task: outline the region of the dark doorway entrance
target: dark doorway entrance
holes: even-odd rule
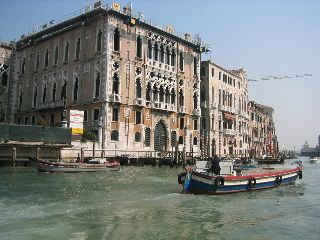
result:
[[[166,151],[166,141],[167,137],[166,132],[166,127],[163,121],[159,121],[156,125],[155,127],[154,142],[154,150],[159,151]]]

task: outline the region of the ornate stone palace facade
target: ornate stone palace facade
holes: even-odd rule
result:
[[[11,77],[16,94],[11,96],[11,119],[20,124],[36,124],[60,126],[64,110],[83,110],[85,127],[96,130],[102,128],[101,145],[102,149],[137,151],[175,151],[176,147],[180,151],[199,153],[200,121],[201,112],[199,99],[200,93],[200,77],[201,47],[198,41],[187,34],[182,38],[173,34],[171,26],[164,30],[131,16],[131,10],[126,8],[122,11],[117,3],[110,7],[103,7],[98,1],[93,9],[86,9],[82,14],[58,23],[51,23],[40,30],[22,38],[18,41],[13,61],[15,70]]]

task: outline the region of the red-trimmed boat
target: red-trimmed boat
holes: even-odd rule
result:
[[[301,179],[303,167],[300,162],[295,168],[288,168],[260,167],[242,171],[233,171],[232,162],[229,164],[225,164],[221,169],[224,174],[216,175],[205,170],[196,168],[188,167],[185,172],[178,175],[178,182],[183,185],[183,193],[206,194],[222,194],[258,190],[262,189],[273,188],[284,185],[294,184],[297,178]]]
[[[115,160],[97,159],[90,160],[89,163],[80,163],[82,162],[77,163],[55,162],[32,158],[34,159],[29,159],[35,162],[35,165],[38,171],[41,172],[57,173],[60,172],[68,173],[81,172],[87,172],[108,171],[116,171],[120,170],[120,162]]]

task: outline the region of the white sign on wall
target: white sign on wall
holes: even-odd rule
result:
[[[74,110],[70,110],[70,128],[72,128],[72,134],[83,134],[83,127],[84,111]]]

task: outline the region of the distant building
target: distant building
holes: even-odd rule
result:
[[[1,42],[0,43],[0,122],[4,122],[6,119],[8,108],[7,109],[8,103],[8,95],[9,81],[9,77],[10,67],[9,69],[10,62],[10,58],[13,47],[11,45]]]
[[[247,106],[248,100],[248,94],[246,72],[242,69],[229,71],[218,65],[209,61],[205,61],[201,63],[201,85],[202,137],[202,150],[210,156],[218,155],[223,157],[230,156],[244,157],[249,155],[249,135],[248,122],[249,118]]]
[[[303,146],[302,145],[301,154],[303,156],[320,156],[320,134],[318,137],[318,145],[315,147],[310,147],[310,146],[306,140]]]
[[[172,27],[161,29],[131,15],[131,9],[126,6],[121,10],[119,3],[110,7],[102,6],[100,2],[96,2],[93,8],[87,7],[82,13],[60,22],[52,22],[26,36],[22,37],[17,43],[14,59],[14,67],[12,87],[16,91],[11,97],[11,119],[18,124],[35,124],[40,123],[52,126],[60,126],[64,110],[78,109],[84,111],[85,129],[95,132],[102,125],[101,147],[110,150],[142,151],[142,155],[151,152],[165,152],[178,150],[199,155],[200,119],[201,114],[199,98],[200,90],[200,73],[201,49],[200,42],[187,34],[183,37],[174,35]]]
[[[13,47],[9,44],[2,42],[0,42],[0,66],[4,64],[10,57]]]
[[[249,142],[250,154],[251,157],[261,157],[265,155],[276,157],[278,153],[278,144],[273,118],[273,108],[259,104],[253,101],[250,101],[248,107],[250,118],[249,122],[250,140]]]

